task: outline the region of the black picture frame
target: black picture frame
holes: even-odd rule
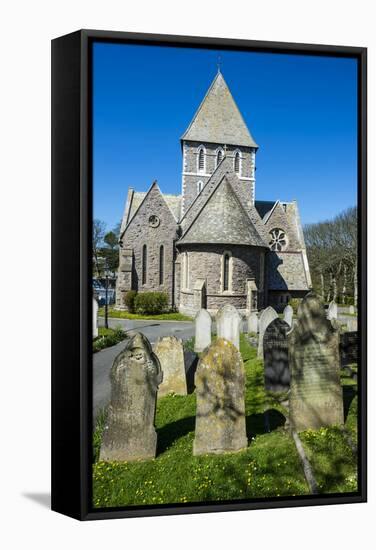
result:
[[[367,368],[366,348],[367,320],[366,316],[367,278],[366,235],[367,217],[367,48],[339,46],[271,42],[89,30],[81,30],[52,40],[52,509],[77,519],[85,520],[238,510],[365,502],[367,498]],[[285,498],[274,498],[248,501],[163,505],[109,509],[94,509],[91,504],[91,478],[92,388],[91,355],[92,333],[91,260],[92,186],[92,162],[91,77],[92,69],[91,48],[94,41],[171,46],[180,47],[235,50],[325,56],[355,57],[358,64],[358,169],[359,300],[358,315],[360,340],[359,359],[362,373],[358,382],[359,408],[359,491],[355,493]]]

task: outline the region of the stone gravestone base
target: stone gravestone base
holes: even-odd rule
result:
[[[124,349],[115,359],[111,371],[111,398],[108,413],[107,425],[104,431],[100,453],[100,461],[131,461],[154,458],[156,454],[157,436],[154,425],[157,391],[162,379],[162,373],[158,359],[152,351],[150,343],[145,336],[137,332],[127,343]]]
[[[290,326],[280,318],[277,318],[269,324],[265,331],[263,344],[264,360],[264,371],[265,389],[274,392],[279,392],[288,391],[290,387],[290,376],[288,352],[287,332],[290,330]]]
[[[179,395],[187,395],[187,388],[184,359],[184,353],[182,341],[174,336],[166,336],[158,339],[154,347],[154,352],[158,358],[160,363],[163,375],[163,381],[158,390],[158,397],[162,397],[171,393]]]
[[[327,318],[323,304],[314,293],[309,293],[299,305],[297,322],[292,332],[288,335],[291,376],[291,387],[289,403],[291,427],[297,431],[301,431],[335,425],[343,425],[344,420],[343,403],[343,394],[340,379],[339,350],[339,333]]]
[[[193,450],[194,455],[213,453],[235,452],[247,448],[245,414],[245,372],[241,354],[231,342],[219,338],[205,351],[199,362],[195,377],[195,381],[197,397],[197,405],[195,435]]]

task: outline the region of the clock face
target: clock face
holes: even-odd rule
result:
[[[155,215],[151,215],[149,218],[149,225],[154,228],[159,226],[160,222],[160,221],[159,217]]]

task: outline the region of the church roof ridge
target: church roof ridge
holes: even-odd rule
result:
[[[225,80],[221,71],[218,71],[189,125],[187,129],[182,136],[180,140],[185,140],[243,146],[258,148],[258,146],[251,134],[237,105]]]

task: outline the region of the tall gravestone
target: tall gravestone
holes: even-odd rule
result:
[[[201,352],[207,347],[211,344],[211,334],[212,320],[210,315],[206,309],[200,309],[195,318],[195,339],[194,352]]]
[[[258,353],[258,357],[261,358],[263,357],[263,340],[265,331],[267,327],[274,319],[278,318],[278,315],[274,309],[270,306],[263,310],[259,319],[259,332]]]
[[[229,304],[228,304],[219,309],[216,319],[217,334],[218,338],[222,338],[227,340],[233,343],[238,350],[240,347],[240,331],[242,319],[240,315],[235,307]]]
[[[343,396],[340,378],[339,343],[339,332],[327,318],[323,303],[314,293],[309,293],[302,301],[298,309],[297,322],[293,329],[288,336],[290,369],[291,375],[291,386],[289,403],[290,413],[290,424],[297,431],[301,431],[334,425],[343,425]]]
[[[98,335],[98,303],[96,299],[94,298],[93,297],[92,308],[92,316],[93,328],[92,326],[93,332],[93,338],[96,338]]]
[[[293,310],[292,306],[288,305],[287,305],[284,310],[283,312],[284,318],[284,320],[289,326],[291,329],[293,322]]]
[[[264,334],[263,346],[264,360],[264,373],[265,389],[274,392],[278,392],[287,391],[290,386],[290,376],[288,350],[287,334],[290,330],[290,326],[282,319],[276,317],[267,327]]]
[[[338,308],[337,304],[333,301],[331,301],[328,307],[327,316],[327,318],[330,320],[339,318],[338,317]]]
[[[187,395],[187,388],[184,359],[184,353],[182,341],[174,336],[166,336],[158,339],[154,347],[154,354],[158,357],[161,367],[163,375],[163,381],[158,390],[158,397],[162,397],[168,394],[173,393],[179,395]]]
[[[248,319],[248,332],[250,333],[257,334],[258,332],[258,326],[259,324],[258,315],[256,311],[253,311],[249,314]]]
[[[193,447],[193,455],[212,453],[236,452],[247,447],[245,415],[245,372],[241,354],[232,343],[226,340],[219,338],[206,350],[200,359],[195,378],[197,401],[195,436]]]
[[[107,425],[104,431],[100,453],[100,460],[107,461],[131,461],[154,458],[156,454],[157,436],[154,425],[156,402],[158,387],[163,377],[159,361],[153,352],[150,344],[146,337],[140,333],[136,333],[127,343],[124,349],[115,359],[110,373],[111,385],[111,398],[108,413]]]

